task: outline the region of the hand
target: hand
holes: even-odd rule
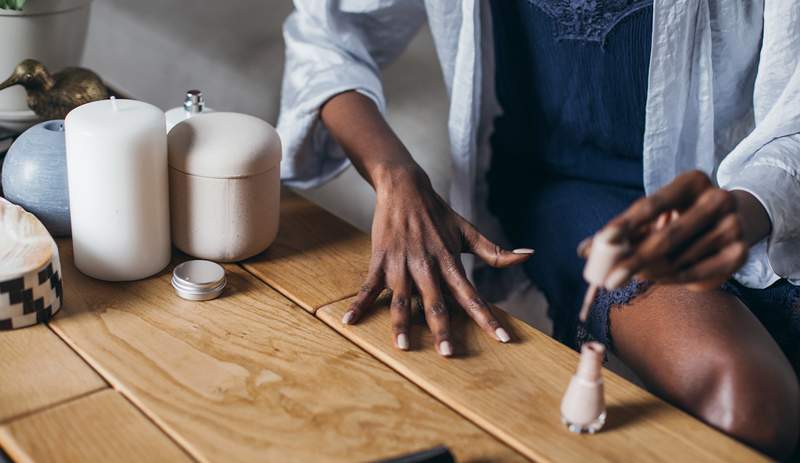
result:
[[[372,305],[383,289],[388,288],[392,293],[390,308],[395,346],[403,351],[409,348],[408,333],[411,314],[411,299],[415,293],[420,295],[428,328],[433,332],[438,352],[445,357],[453,354],[445,294],[449,294],[487,334],[502,342],[510,341],[508,333],[493,315],[489,305],[482,299],[468,280],[460,260],[460,252],[472,252],[494,267],[504,267],[525,262],[533,251],[526,249],[507,251],[485,238],[469,223],[451,209],[443,199],[436,194],[424,172],[416,164],[390,168],[383,174],[372,176],[377,195],[377,199],[372,231],[372,257],[367,279],[341,322],[348,324],[355,323]]]
[[[632,243],[632,252],[611,270],[605,284],[610,288],[619,287],[636,274],[641,278],[663,283],[684,284],[691,290],[705,290],[717,288],[731,277],[746,260],[750,246],[768,234],[770,229],[769,217],[760,202],[749,193],[737,190],[729,191],[715,187],[705,173],[692,171],[679,176],[671,183],[652,195],[638,200],[627,210],[609,223],[606,227],[619,227]]]

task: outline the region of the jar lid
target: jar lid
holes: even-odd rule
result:
[[[191,260],[182,263],[175,267],[172,278],[172,284],[179,296],[185,299],[192,300],[207,300],[216,298],[220,295],[226,284],[225,270],[221,265],[207,260]]]
[[[251,176],[262,173],[277,167],[281,159],[281,143],[277,131],[268,123],[256,117],[239,113],[223,112],[199,113],[181,122],[171,129],[168,136],[169,156],[170,167],[190,175],[217,178],[235,178]]]

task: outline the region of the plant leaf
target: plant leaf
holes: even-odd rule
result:
[[[21,11],[24,6],[27,0],[0,0],[0,9],[7,9]]]

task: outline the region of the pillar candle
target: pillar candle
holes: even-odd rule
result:
[[[171,255],[166,134],[164,113],[154,106],[140,101],[112,99],[88,103],[70,111],[65,120],[66,152],[72,234],[75,265],[82,272],[95,278],[110,281],[126,281],[144,278],[160,271],[169,263]]]

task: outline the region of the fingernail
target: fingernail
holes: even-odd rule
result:
[[[405,333],[401,333],[397,335],[396,340],[396,344],[399,349],[404,350],[408,350],[409,348],[409,344],[407,336]]]
[[[608,276],[605,281],[604,285],[606,289],[616,289],[622,285],[630,278],[630,274],[628,270],[624,268],[618,268],[611,272]]]
[[[535,250],[528,248],[517,248],[512,251],[513,254],[525,255],[529,255],[534,254]]]
[[[499,341],[506,343],[510,341],[510,337],[506,330],[504,328],[500,327],[495,330],[495,334]]]
[[[355,312],[353,310],[349,310],[343,315],[342,319],[342,323],[346,325],[350,324],[353,320],[355,316]]]
[[[586,238],[579,243],[576,249],[579,256],[582,256],[586,248],[589,244],[591,240],[591,237],[587,238]]]
[[[439,353],[444,356],[450,356],[453,354],[451,344],[447,341],[442,341],[439,345]]]

